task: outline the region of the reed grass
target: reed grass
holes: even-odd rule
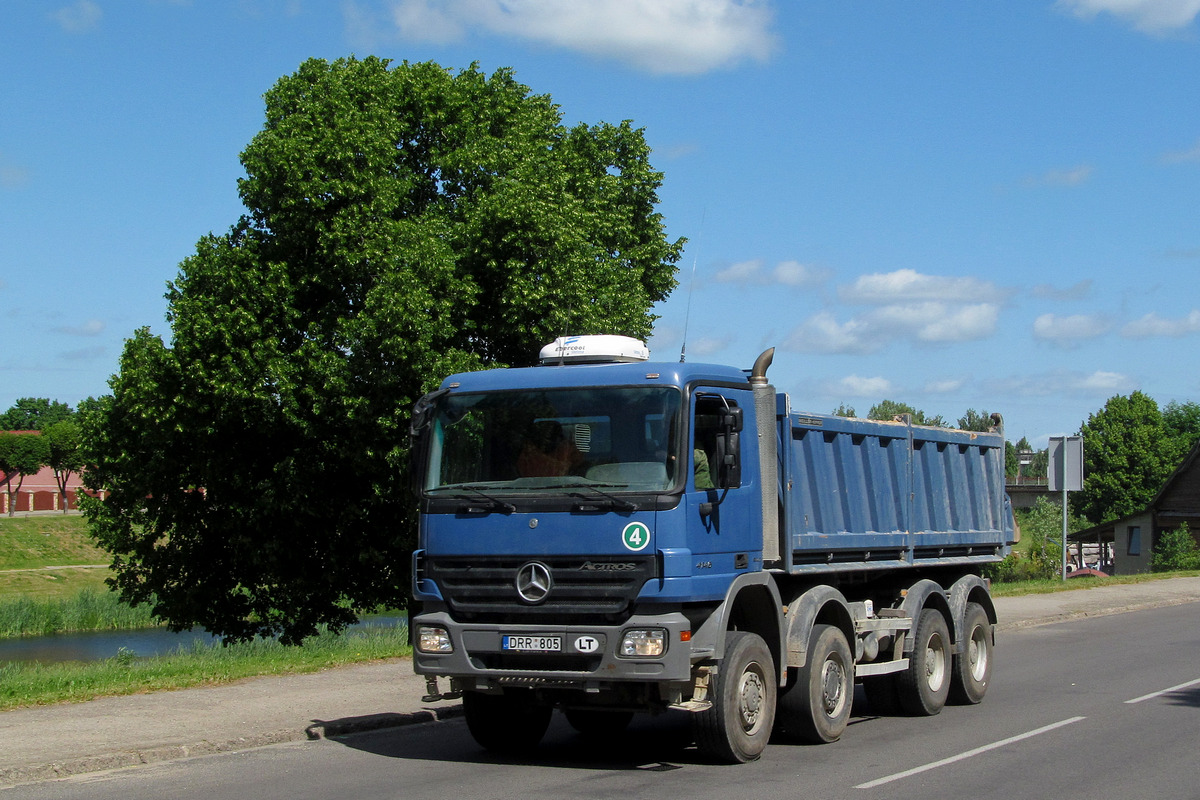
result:
[[[30,596],[0,596],[0,639],[5,638],[91,631],[124,630],[151,628],[159,625],[146,606],[133,607],[120,603],[116,594],[110,591],[85,588],[69,598],[41,598]]]

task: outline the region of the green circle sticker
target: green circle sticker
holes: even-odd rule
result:
[[[639,551],[643,549],[648,545],[650,538],[650,530],[644,523],[638,522],[632,522],[625,526],[622,535],[623,544],[631,551]]]

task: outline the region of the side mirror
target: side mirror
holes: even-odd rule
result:
[[[739,433],[732,431],[726,431],[717,435],[716,440],[717,486],[724,489],[739,488],[741,484],[740,439]]]
[[[727,489],[741,487],[740,434],[744,425],[744,413],[742,407],[725,407],[720,414],[720,425],[721,429],[716,438],[717,486]]]

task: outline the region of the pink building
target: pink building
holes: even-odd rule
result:
[[[45,466],[37,473],[25,477],[15,497],[15,512],[20,513],[36,511],[62,511],[62,500],[52,467]],[[82,487],[80,476],[76,473],[72,473],[67,480],[67,502],[69,510],[77,510],[76,496]],[[0,483],[0,514],[8,514],[10,499],[6,486]],[[37,431],[15,431],[19,433],[37,435]]]

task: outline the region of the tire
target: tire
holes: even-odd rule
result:
[[[905,713],[915,716],[932,716],[938,714],[946,703],[951,681],[951,660],[952,653],[949,631],[944,618],[940,612],[932,608],[926,608],[921,612],[914,634],[914,645],[908,669],[896,674],[896,686],[900,707]]]
[[[810,635],[805,667],[797,668],[795,685],[779,699],[777,729],[788,737],[814,743],[829,743],[839,739],[847,727],[853,702],[854,682],[854,661],[845,635],[839,628],[829,625],[815,625]]]
[[[595,709],[582,709],[576,708],[564,710],[564,714],[571,727],[586,738],[604,738],[618,735],[627,728],[633,717],[633,712],[627,711],[614,711]]]
[[[490,752],[506,755],[520,755],[532,749],[541,741],[551,721],[552,707],[534,703],[532,695],[526,692],[507,693],[499,695],[486,694],[471,691],[463,693],[463,709],[469,731],[476,742]]]
[[[971,602],[966,604],[963,621],[964,652],[954,656],[954,661],[950,693],[950,701],[957,704],[971,705],[981,702],[987,690],[991,672],[993,643],[992,626],[985,610],[980,604]]]
[[[731,631],[726,634],[725,658],[719,665],[710,687],[711,708],[694,714],[693,721],[696,743],[701,752],[714,759],[729,763],[744,763],[758,759],[768,743],[773,726],[778,685],[775,666],[770,652],[761,636],[749,632]]]

